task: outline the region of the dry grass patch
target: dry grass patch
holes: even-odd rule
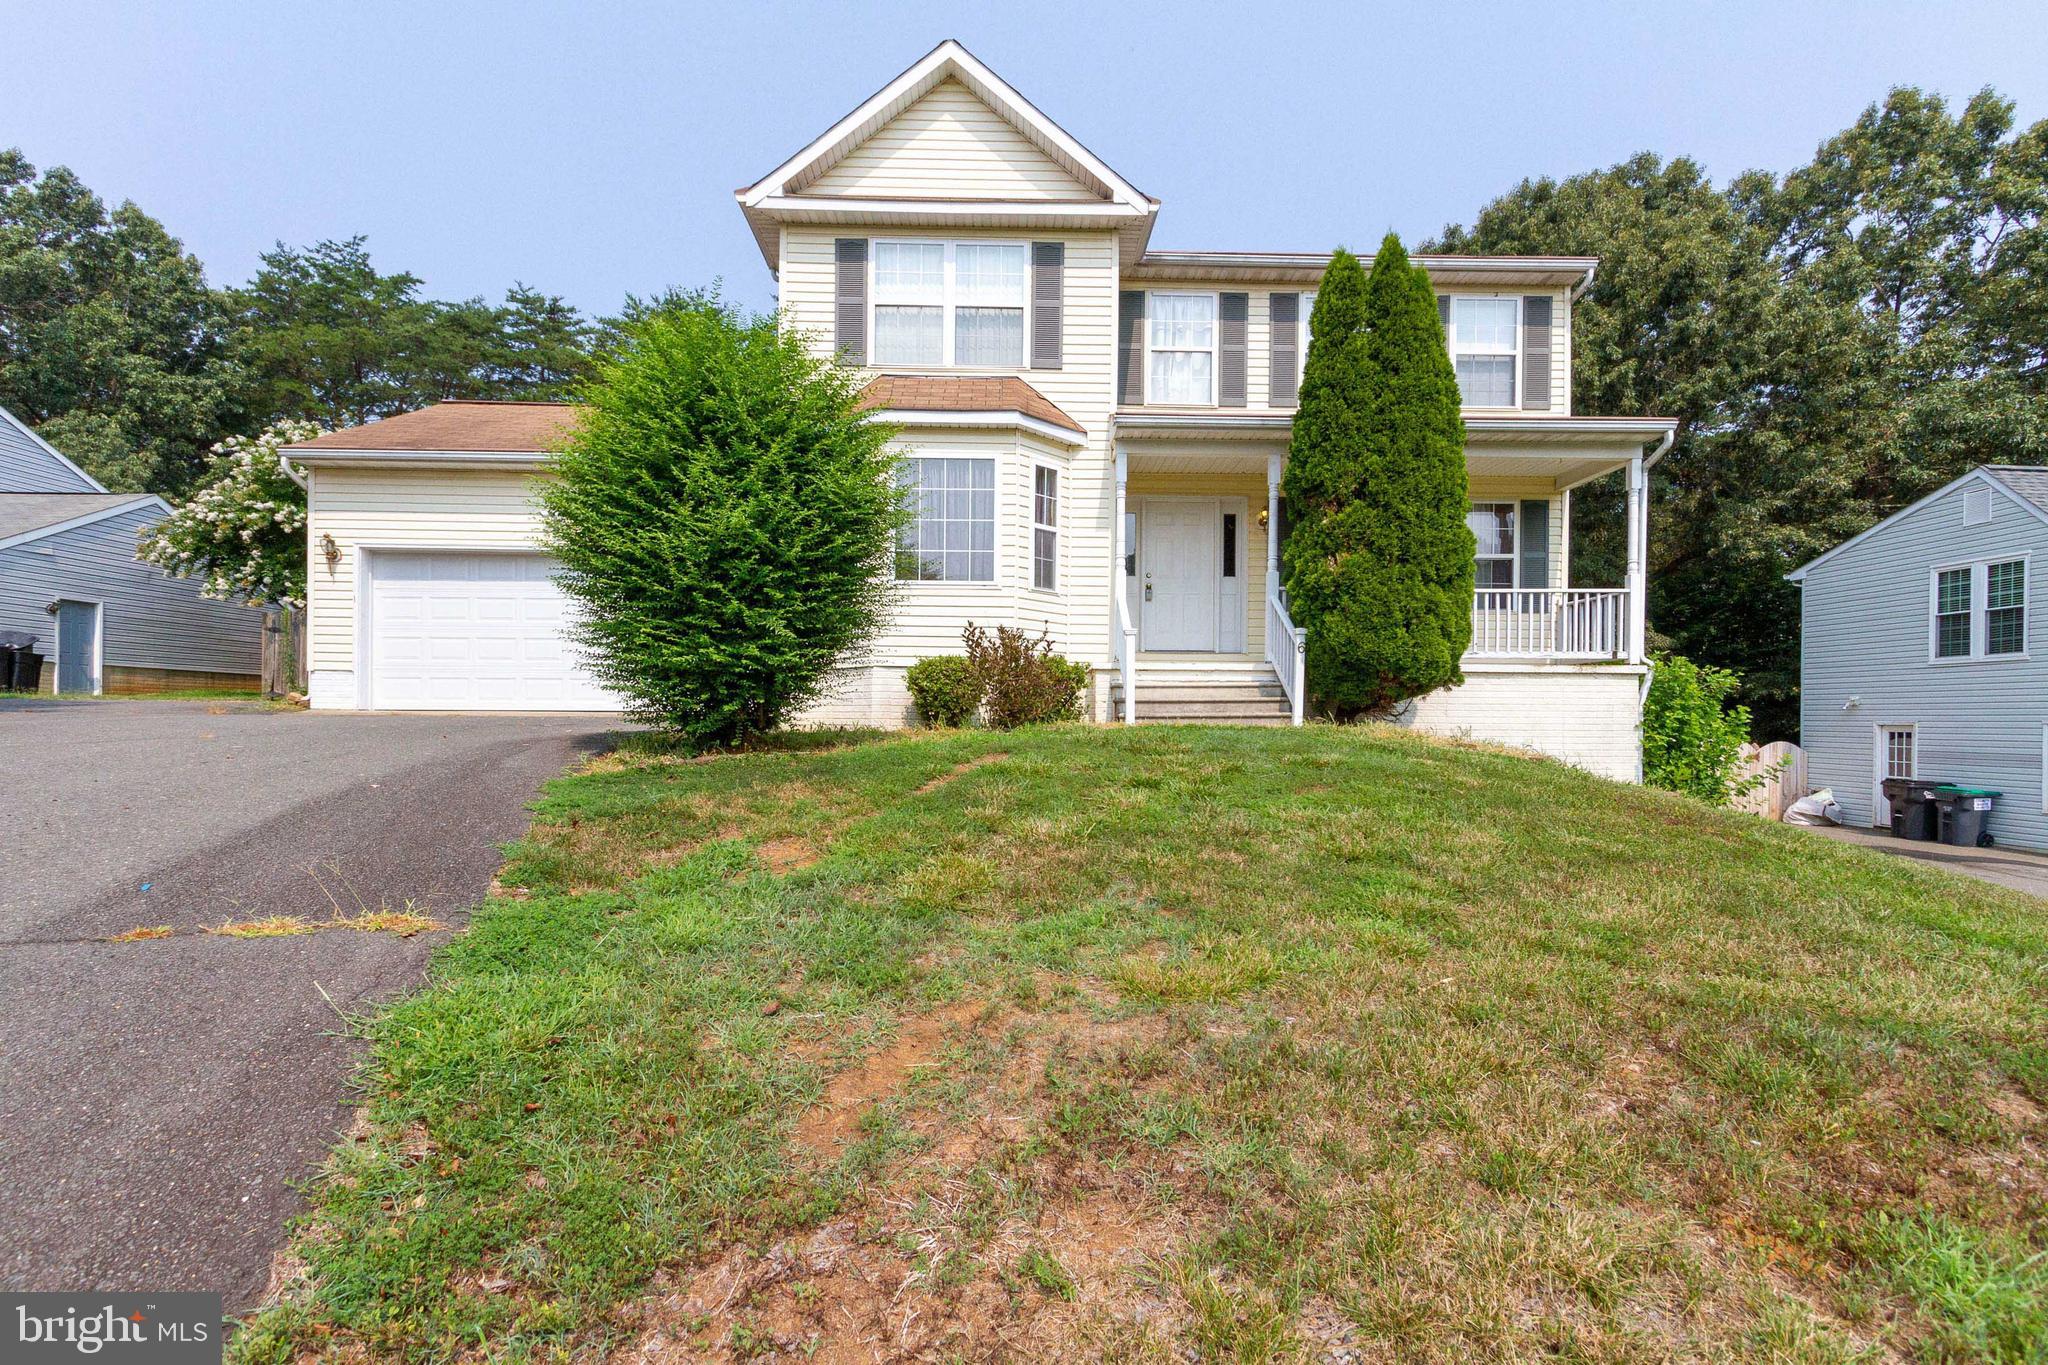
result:
[[[139,926],[124,932],[106,937],[105,942],[116,943],[152,940],[170,937],[176,932],[172,925],[158,925],[156,926]]]
[[[207,934],[241,939],[291,936],[318,932],[320,925],[296,916],[278,915],[247,921],[232,921],[204,928]]]

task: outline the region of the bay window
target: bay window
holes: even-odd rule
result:
[[[1516,404],[1517,341],[1520,305],[1516,298],[1454,296],[1450,297],[1450,331],[1448,340],[1463,405],[1475,408],[1509,408]]]
[[[1027,249],[1023,244],[974,242],[949,243],[877,239],[873,245],[873,362],[874,366],[1020,368],[1025,364],[1028,269]]]
[[[995,461],[986,458],[914,457],[901,461],[897,477],[912,518],[900,529],[894,575],[898,580],[988,583],[995,581]]]
[[[1032,580],[1034,588],[1050,591],[1057,589],[1058,471],[1038,465],[1034,470]]]
[[[1148,296],[1146,403],[1164,404],[1213,405],[1217,328],[1217,297],[1210,293],[1154,293]]]

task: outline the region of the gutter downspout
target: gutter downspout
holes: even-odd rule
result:
[[[1568,305],[1575,304],[1593,284],[1597,265],[1588,268],[1582,278],[1570,290],[1567,301]]]
[[[308,481],[292,466],[284,450],[280,449],[278,453],[278,461],[281,470],[293,483],[303,491],[310,492]]]

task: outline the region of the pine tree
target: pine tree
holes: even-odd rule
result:
[[[1368,274],[1350,252],[1337,251],[1319,289],[1311,321],[1312,334],[1283,487],[1291,523],[1284,568],[1292,614],[1308,631],[1308,680],[1319,707],[1340,718],[1386,714],[1406,699],[1463,681],[1459,663],[1470,637],[1475,541],[1466,525],[1467,489],[1459,396],[1428,276],[1410,262],[1397,236],[1387,235]]]

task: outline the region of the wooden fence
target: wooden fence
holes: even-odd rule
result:
[[[1783,819],[1785,811],[1792,803],[1808,793],[1806,756],[1798,746],[1784,741],[1775,741],[1763,746],[1745,745],[1743,751],[1744,765],[1741,771],[1745,777],[1763,775],[1763,781],[1751,790],[1735,798],[1733,805],[1737,809],[1761,815],[1774,821]]]
[[[266,695],[277,698],[293,691],[304,695],[308,684],[305,642],[305,613],[280,606],[273,606],[265,610],[261,641],[262,686]]]

